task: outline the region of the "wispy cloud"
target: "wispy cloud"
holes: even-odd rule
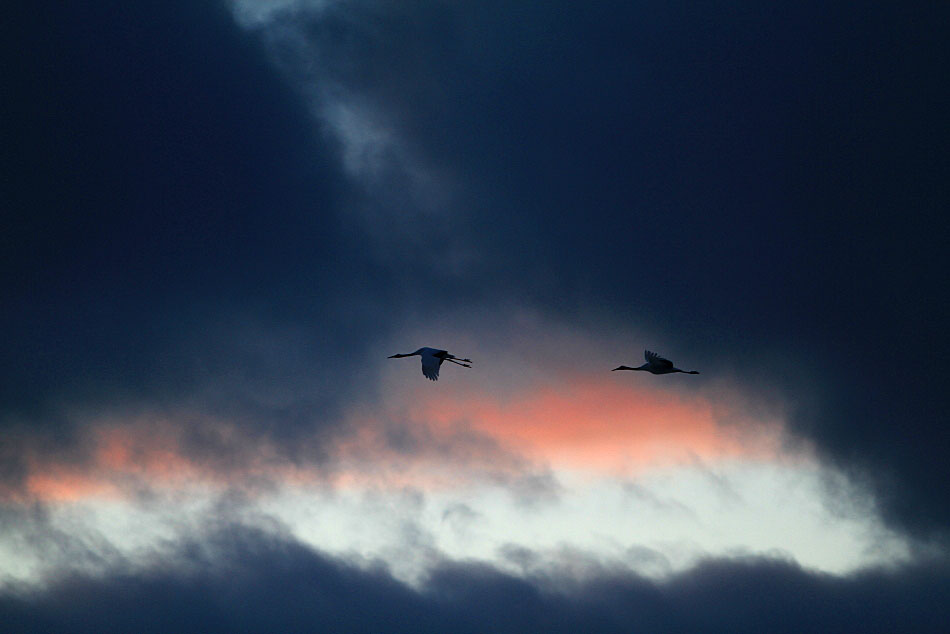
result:
[[[448,166],[431,160],[415,146],[412,136],[405,131],[398,111],[372,92],[361,88],[359,76],[348,56],[366,53],[353,47],[370,46],[377,31],[372,3],[309,0],[233,0],[231,4],[237,23],[261,36],[275,65],[300,94],[306,98],[319,130],[336,143],[341,166],[352,182],[354,194],[340,209],[346,222],[355,227],[374,249],[375,255],[391,265],[406,262],[405,251],[414,250],[414,260],[438,275],[456,277],[479,265],[477,251],[478,236],[464,230],[471,221],[459,190],[459,183]],[[352,42],[340,41],[336,34],[343,27],[356,39]]]

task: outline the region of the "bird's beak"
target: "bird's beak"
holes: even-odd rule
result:
[[[611,371],[615,371],[620,370],[622,369],[622,365],[621,367],[615,368]]]

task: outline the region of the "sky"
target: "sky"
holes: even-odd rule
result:
[[[947,9],[939,3],[713,2],[502,2],[494,0],[107,0],[8,8],[1,123],[4,219],[0,255],[0,620],[9,632],[286,631],[406,632],[941,631],[950,594],[950,427],[948,423],[948,164]],[[425,345],[473,360],[471,369],[445,363],[437,383],[424,379],[418,358],[388,359]],[[611,372],[618,365],[638,366],[649,348],[700,375]]]

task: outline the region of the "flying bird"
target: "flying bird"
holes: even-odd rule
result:
[[[645,371],[655,374],[684,373],[691,374],[699,374],[699,371],[686,371],[674,367],[672,362],[651,351],[645,350],[644,355],[645,355],[646,363],[638,367],[630,367],[622,365],[612,371],[622,370]]]
[[[443,350],[427,347],[423,347],[412,353],[391,355],[389,358],[396,358],[409,357],[418,355],[421,356],[422,371],[425,377],[433,381],[438,380],[440,367],[444,360],[465,367],[470,368],[472,363],[470,359],[461,359]]]

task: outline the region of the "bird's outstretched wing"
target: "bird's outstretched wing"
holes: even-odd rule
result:
[[[648,350],[645,350],[644,354],[646,361],[652,365],[660,367],[665,367],[672,368],[673,366],[672,362],[660,356],[656,353],[652,352]]]
[[[425,377],[433,381],[437,381],[438,379],[440,367],[443,361],[444,360],[427,351],[421,355],[422,371]]]

